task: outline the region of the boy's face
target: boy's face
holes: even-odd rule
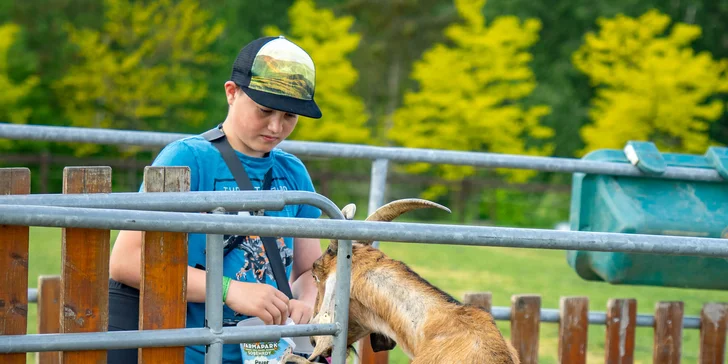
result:
[[[229,81],[225,84],[226,96],[230,107],[228,115],[231,128],[225,130],[229,137],[233,136],[231,143],[234,147],[244,154],[255,157],[261,157],[270,151],[289,136],[296,126],[298,119],[298,115],[271,109],[256,103],[233,83]],[[229,135],[231,131],[233,135]]]

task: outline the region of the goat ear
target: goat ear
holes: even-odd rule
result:
[[[353,220],[356,210],[356,204],[348,204],[343,208],[341,210],[342,214],[346,220]],[[327,254],[330,254],[336,256],[338,249],[338,240],[332,239],[329,245],[327,250]]]
[[[343,208],[341,210],[342,214],[346,220],[353,220],[354,217],[356,212],[356,205],[354,204],[348,204]]]
[[[338,247],[338,240],[334,239],[332,239],[327,249],[326,254],[329,254],[335,256],[337,255]]]
[[[386,351],[393,350],[396,346],[396,342],[388,337],[382,334],[376,333],[370,333],[370,341],[373,352]]]

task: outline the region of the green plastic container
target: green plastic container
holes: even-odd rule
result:
[[[721,238],[728,238],[728,183],[714,182],[703,182],[637,177],[629,177],[576,173],[573,177],[570,219],[570,230],[575,231],[609,232]],[[568,264],[585,280],[602,281],[618,284],[728,290],[728,259],[611,252],[567,251]],[[618,150],[598,150],[587,155],[583,159],[625,163],[631,163],[627,156],[638,156],[641,160],[636,165],[646,172],[659,175],[665,166],[695,167],[717,169],[725,179],[727,153],[724,148],[711,148],[705,156],[681,154],[658,153],[651,143],[640,143],[630,142],[635,148],[625,148],[627,152]]]

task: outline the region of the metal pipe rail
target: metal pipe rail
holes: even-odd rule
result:
[[[540,312],[541,322],[557,323],[560,321],[558,309],[541,308]],[[502,306],[494,306],[491,311],[494,318],[500,321],[509,321],[511,318],[511,308]],[[653,327],[654,323],[654,316],[647,314],[637,314],[636,326],[649,327]],[[696,316],[685,316],[683,320],[683,327],[687,329],[696,329],[700,328],[700,317]],[[606,324],[606,312],[589,312],[589,324]],[[37,288],[28,288],[28,303],[37,302]]]
[[[648,177],[635,166],[628,164],[567,158],[525,156],[493,153],[471,152],[408,148],[384,147],[350,144],[295,141],[285,140],[280,145],[281,149],[300,156],[311,156],[368,159],[377,159],[408,163],[419,162],[438,164],[465,165],[478,167],[522,169],[564,173],[590,173],[637,177]],[[45,141],[106,144],[152,146],[161,147],[173,141],[195,135],[189,134],[84,128],[31,125],[21,125],[0,123],[0,138]],[[678,167],[668,167],[661,176],[648,176],[654,178],[677,179],[698,181],[725,182],[716,170],[709,169]]]
[[[560,313],[558,309],[546,309],[542,308],[540,311],[540,322],[559,323],[560,321]],[[505,307],[497,306],[490,309],[494,319],[501,321],[509,321],[511,318],[511,307]],[[606,325],[606,312],[588,312],[588,318],[589,324],[595,325]],[[654,327],[654,316],[647,314],[636,314],[636,326],[641,327]],[[684,316],[682,324],[684,329],[700,329],[700,317],[694,316]]]
[[[610,251],[728,258],[728,246],[724,239],[712,238],[572,231],[435,224],[317,219],[235,215],[219,215],[190,213],[80,208],[45,206],[0,205],[0,223],[24,226],[68,227],[110,229],[248,235],[253,234],[355,240],[375,240],[399,242],[478,246],[510,247],[567,250]]]
[[[341,330],[337,323],[327,324],[273,325],[262,326],[258,328],[248,327],[225,327],[217,334],[207,328],[196,328],[153,330],[139,330],[85,333],[10,335],[0,337],[0,354],[28,352],[61,351],[138,348],[147,347],[173,347],[199,345],[227,344],[262,341],[260,340],[273,341],[278,340],[282,337],[293,337],[317,335],[338,335],[342,333],[345,338],[347,334]]]
[[[69,220],[88,228],[94,210],[101,214],[118,211],[104,206],[128,209],[118,210],[127,214],[126,221],[134,223],[136,214],[148,212],[141,210],[150,208],[179,211],[213,211],[213,216],[222,217],[226,209],[218,206],[247,209],[256,208],[270,208],[281,209],[287,204],[309,203],[322,209],[326,214],[335,219],[344,219],[343,215],[335,204],[323,196],[315,193],[294,191],[243,191],[235,194],[215,192],[115,193],[106,194],[50,195],[26,195],[1,197],[0,206],[7,209],[30,207],[36,209],[65,209],[71,213],[81,211],[87,213],[75,215]],[[84,339],[68,339],[74,334],[6,336],[0,337],[0,352],[25,352],[29,351],[111,349],[107,344],[116,340],[125,340],[116,332],[90,336]],[[345,362],[347,351],[348,312],[350,287],[351,241],[341,240],[338,251],[335,295],[341,300],[336,304],[333,359],[337,362]],[[222,282],[223,236],[214,232],[206,236],[206,264],[207,268],[205,302],[222,302]],[[206,332],[208,341],[201,343],[208,346],[205,356],[205,364],[222,363],[222,346],[226,339],[222,324],[222,306],[207,305],[205,311]],[[179,337],[174,335],[158,338],[164,342],[174,343],[168,346],[180,346],[179,339],[184,339],[189,333],[181,332]],[[157,212],[195,219],[205,215],[196,212]],[[140,337],[134,336],[134,340],[121,344],[134,349]],[[76,227],[71,223],[61,223],[55,227]],[[14,224],[28,226],[45,226],[31,221],[27,224]],[[253,334],[252,340],[262,340],[266,338]],[[92,206],[97,208],[82,207],[61,207],[68,206]],[[280,339],[280,332],[273,338]],[[141,341],[147,344],[155,340]],[[158,330],[153,335],[163,334]],[[136,207],[140,210],[127,210]],[[37,289],[34,296],[37,301]],[[141,331],[134,331],[137,336]],[[20,205],[25,202],[31,205]],[[106,215],[107,219],[115,219]]]
[[[331,200],[320,194],[306,191],[272,191],[237,191],[233,194],[223,191],[160,192],[146,192],[142,193],[130,192],[83,194],[45,194],[11,195],[0,196],[0,205],[22,205],[76,207],[131,210],[189,212],[208,212],[220,207],[228,211],[247,211],[263,209],[270,210],[282,210],[287,205],[307,204],[320,208],[329,218],[344,219],[340,210]]]

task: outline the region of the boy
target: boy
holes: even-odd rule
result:
[[[295,129],[299,115],[320,119],[322,113],[314,100],[315,70],[313,61],[305,51],[281,36],[260,38],[246,45],[239,53],[233,65],[231,79],[223,85],[229,106],[228,114],[220,128],[249,177],[254,190],[265,189],[315,191],[310,177],[303,163],[296,157],[275,147]],[[277,243],[287,278],[292,282],[293,300],[276,288],[274,276],[260,237],[225,236],[226,252],[223,263],[223,275],[229,279],[229,287],[224,294],[223,326],[232,326],[248,317],[258,317],[267,324],[284,324],[289,317],[296,323],[308,323],[312,315],[316,289],[310,270],[314,261],[321,255],[319,239],[279,237]],[[142,233],[137,231],[121,231],[111,252],[110,269],[109,331],[138,329],[138,314]],[[240,188],[218,149],[201,134],[171,143],[164,148],[153,162],[153,166],[188,166],[191,172],[190,191],[236,191]],[[189,234],[187,296],[188,304],[187,327],[204,327],[205,273],[205,234]],[[271,216],[318,218],[322,211],[309,205],[288,205],[284,210],[265,212]],[[137,361],[137,349],[108,351],[109,363],[128,363]],[[226,344],[223,350],[223,363],[242,363],[239,344]],[[189,346],[185,352],[185,363],[204,363],[205,346]]]

